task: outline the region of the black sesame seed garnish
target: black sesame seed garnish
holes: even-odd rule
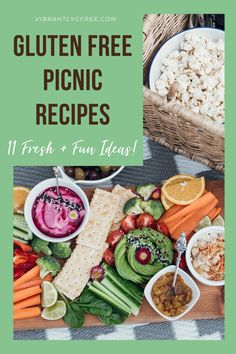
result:
[[[55,208],[59,210],[60,210],[60,207],[63,206],[70,210],[74,210],[79,211],[84,208],[81,206],[83,205],[67,200],[63,199],[61,196],[55,197],[47,195],[45,192],[43,192],[36,198],[36,202],[38,202],[40,200],[46,203],[48,203],[56,206]]]

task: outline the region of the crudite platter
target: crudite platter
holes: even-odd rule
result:
[[[85,190],[85,197],[89,202],[84,212],[80,199],[80,189],[75,189],[75,183],[60,179],[60,189],[56,192],[54,179],[44,185],[36,185],[31,191],[23,187],[14,187],[14,226],[13,231],[14,253],[13,261],[14,275],[14,329],[47,328],[69,326],[73,328],[98,325],[112,325],[126,322],[135,323],[156,322],[166,320],[215,318],[224,316],[224,300],[222,281],[218,283],[216,278],[213,287],[210,281],[202,284],[186,264],[196,261],[185,253],[181,258],[177,279],[175,294],[170,289],[174,273],[177,254],[175,249],[180,233],[184,233],[187,243],[200,232],[213,228],[214,233],[219,232],[224,243],[224,204],[224,190],[222,181],[205,181],[204,177],[196,178],[190,175],[178,175],[172,177],[163,184],[151,183],[130,188],[117,185],[110,189],[92,188]],[[224,246],[222,242],[218,255],[214,254],[215,267],[224,268]],[[76,232],[76,223],[81,223],[81,219],[86,218],[82,228]],[[34,212],[37,202],[43,210],[43,220],[40,212]],[[207,265],[201,257],[201,267],[205,272]],[[57,231],[60,227],[63,232],[62,238]],[[210,272],[209,279],[213,280],[214,272]],[[50,227],[50,233],[44,226]],[[45,194],[51,198],[41,197]],[[206,277],[207,272],[200,275]]]

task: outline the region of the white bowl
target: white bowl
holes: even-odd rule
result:
[[[149,86],[152,91],[156,91],[156,82],[159,78],[161,74],[160,68],[161,68],[163,60],[171,53],[176,50],[180,50],[180,43],[185,39],[185,34],[191,31],[191,33],[209,38],[215,41],[219,39],[224,39],[224,31],[219,29],[211,28],[206,28],[195,28],[183,31],[175,35],[165,42],[159,49],[154,57],[150,67],[149,76]]]
[[[68,176],[64,171],[64,167],[62,166],[58,166],[59,171],[60,170],[62,177],[69,181],[78,184],[76,183],[83,185],[95,185],[104,183],[112,179],[113,178],[123,170],[125,166],[122,166],[113,173],[107,177],[96,180],[75,180],[75,179]]]
[[[152,299],[151,293],[152,289],[153,286],[157,279],[161,277],[163,275],[169,272],[174,272],[176,268],[174,264],[163,269],[153,276],[148,283],[145,288],[144,293],[147,300],[154,310],[160,315],[167,320],[170,321],[178,320],[179,319],[188,313],[197,302],[200,296],[200,291],[198,287],[194,281],[186,272],[181,269],[178,270],[178,275],[180,275],[184,281],[186,285],[188,285],[192,290],[192,298],[191,302],[187,305],[185,311],[180,314],[181,315],[171,317],[167,316],[160,311],[159,310],[156,306]]]
[[[209,280],[204,277],[201,276],[194,268],[192,264],[191,257],[191,251],[193,246],[197,240],[202,239],[208,239],[209,237],[206,233],[213,232],[220,232],[224,233],[224,227],[220,226],[210,226],[200,230],[193,235],[188,243],[185,258],[186,256],[186,261],[188,268],[191,273],[200,283],[211,286],[223,286],[225,282],[223,281],[225,280],[217,281]]]
[[[47,241],[56,243],[57,242],[62,242],[67,241],[73,238],[79,234],[87,223],[89,215],[89,203],[87,197],[81,188],[75,184],[69,181],[59,178],[59,185],[70,189],[76,193],[81,199],[83,203],[85,211],[85,214],[81,224],[75,232],[67,236],[58,238],[54,238],[42,233],[35,225],[32,216],[32,211],[33,205],[38,195],[45,190],[51,187],[56,186],[56,178],[51,178],[43,181],[36,185],[29,193],[26,200],[24,209],[24,213],[25,219],[31,231],[37,236],[42,239]]]

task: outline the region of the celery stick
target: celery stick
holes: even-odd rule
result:
[[[109,266],[104,263],[102,265],[105,269],[107,275],[120,287],[127,293],[133,297],[135,299],[141,303],[143,299],[143,289],[139,286],[128,280],[122,278],[113,268]]]
[[[127,311],[127,307],[122,304],[122,305],[118,302],[114,298],[109,295],[108,295],[93,285],[90,285],[89,287],[90,291],[102,299],[107,302],[112,306],[118,310],[125,314],[130,314],[131,312],[131,310],[129,308]]]
[[[131,313],[131,308],[117,296],[104,286],[104,285],[97,281],[93,281],[93,286],[104,293],[112,298],[125,309],[127,313]]]
[[[140,302],[128,294],[108,276],[107,276],[102,280],[101,284],[103,285],[110,291],[118,297],[126,304],[131,308],[132,314],[134,314],[136,316],[138,315],[140,308]]]

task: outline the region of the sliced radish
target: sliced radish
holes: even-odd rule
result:
[[[140,264],[145,265],[149,263],[151,259],[151,253],[149,249],[145,247],[142,247],[138,249],[135,254],[135,258]]]
[[[91,270],[90,277],[92,280],[102,281],[105,275],[105,271],[103,267],[99,265],[98,266],[94,266]]]
[[[79,218],[79,214],[76,210],[72,210],[68,213],[70,214],[68,215],[70,220],[74,221],[78,219]]]
[[[151,195],[151,199],[155,200],[159,200],[161,196],[161,188],[157,187],[159,188],[157,188],[153,191]]]

